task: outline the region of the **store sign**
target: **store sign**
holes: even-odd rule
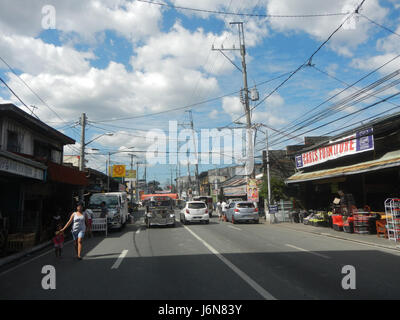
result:
[[[132,179],[136,179],[136,170],[126,170],[126,178]]]
[[[2,157],[0,157],[0,171],[2,171],[31,178],[40,180],[44,180],[44,170],[42,169],[36,168],[28,165],[8,158]]]
[[[278,205],[269,205],[268,208],[269,208],[269,212],[270,214],[274,214],[278,213]]]
[[[247,200],[253,202],[258,202],[259,200],[258,193],[257,180],[255,179],[249,179],[247,186]]]
[[[323,147],[304,153],[300,155],[296,156],[296,165],[297,169],[299,169],[319,164],[327,161],[336,159],[341,157],[355,154],[372,150],[374,150],[373,128],[371,128],[358,132],[350,136],[348,136],[336,141],[333,141],[331,145]]]
[[[124,165],[113,165],[112,168],[112,177],[125,177],[126,173],[126,166]]]

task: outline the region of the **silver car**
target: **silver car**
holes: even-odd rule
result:
[[[259,215],[258,210],[254,204],[253,202],[245,201],[240,201],[236,202],[231,202],[227,210],[227,220],[230,221],[235,224],[237,222],[252,221],[255,223],[259,223]]]

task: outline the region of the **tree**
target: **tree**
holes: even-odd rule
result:
[[[288,199],[287,192],[287,187],[285,184],[283,179],[279,179],[279,178],[273,176],[270,178],[271,192],[271,203],[276,202],[282,199]],[[268,199],[268,183],[267,178],[268,177],[264,176],[260,192],[260,195],[265,198],[263,199]]]

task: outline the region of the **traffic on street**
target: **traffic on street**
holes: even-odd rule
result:
[[[335,1],[285,0],[221,0],[205,1],[183,0],[68,0],[1,0],[0,5],[0,301],[63,300],[129,300],[152,319],[208,318],[251,319],[260,315],[271,316],[267,307],[282,300],[400,300],[400,210],[400,0],[339,0]],[[339,307],[330,313],[345,314]],[[105,303],[99,310],[112,310]],[[310,311],[303,305],[297,310]]]

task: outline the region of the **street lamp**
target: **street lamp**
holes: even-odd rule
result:
[[[111,136],[114,134],[112,133],[104,133],[91,140],[90,141],[85,143],[86,142],[82,141],[81,150],[80,165],[79,167],[80,171],[83,171],[85,167],[84,157],[85,153],[85,147],[94,141],[98,139],[103,136],[108,135],[106,136]]]

